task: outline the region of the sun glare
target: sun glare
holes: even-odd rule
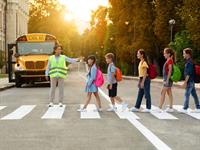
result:
[[[89,26],[90,19],[91,17],[91,13],[92,11],[97,9],[100,5],[103,6],[108,6],[108,0],[59,0],[61,4],[63,4],[67,7],[68,11],[65,16],[65,20],[69,21],[74,20],[76,22],[80,32],[81,32],[86,28]]]

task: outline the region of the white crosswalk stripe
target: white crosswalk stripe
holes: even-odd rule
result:
[[[98,111],[97,112],[97,107],[93,104],[89,104],[87,107],[87,111],[83,112],[80,112],[80,118],[83,119],[100,119],[101,118]],[[81,104],[80,107],[81,108],[84,106]]]
[[[5,106],[0,106],[0,110],[2,110],[7,107]]]
[[[65,107],[67,106],[63,105],[61,108],[59,105],[54,105],[53,107],[49,107],[45,114],[42,116],[42,119],[62,119],[63,113],[64,115]]]
[[[153,105],[152,106],[151,105],[152,109],[150,113],[154,116],[159,119],[163,119],[164,121],[164,119],[169,120],[174,120],[178,119],[178,118],[169,113],[165,112],[159,113],[161,112],[157,112],[155,111],[159,108]],[[146,106],[145,105],[141,105],[142,108],[146,108]]]
[[[196,119],[200,120],[200,113],[196,113],[192,112],[191,111],[190,107],[187,112],[188,113],[184,113]],[[176,109],[178,111],[184,107],[181,105],[174,105],[174,107],[173,105],[174,109]]]
[[[0,119],[3,120],[18,120],[23,118],[32,111],[35,107],[35,105],[23,105],[18,108],[13,112],[9,114],[2,118]]]

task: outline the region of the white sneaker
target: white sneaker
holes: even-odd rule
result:
[[[170,113],[174,112],[174,109],[173,108],[169,108],[169,107],[165,109],[165,112],[169,112]]]
[[[51,101],[48,105],[48,107],[53,107],[53,103]]]
[[[125,111],[128,107],[128,103],[123,102],[122,105],[122,111]]]
[[[117,108],[116,107],[112,107],[106,110],[109,112],[113,112],[117,111]]]
[[[193,110],[189,111],[192,113],[200,113],[200,109],[195,109]]]
[[[162,109],[158,108],[154,110],[156,113],[163,113],[164,111]]]
[[[129,110],[133,112],[139,112],[140,110],[139,109],[135,107],[131,107]]]
[[[103,112],[103,109],[102,108],[98,108],[97,111],[99,112]]]
[[[179,110],[177,111],[180,113],[187,113],[187,110],[182,108]]]
[[[81,108],[76,111],[81,112],[86,112],[88,110],[84,108]]]
[[[146,108],[144,109],[140,112],[146,113],[150,113],[151,111],[152,110]]]
[[[61,103],[59,103],[59,107],[63,107],[63,104]]]

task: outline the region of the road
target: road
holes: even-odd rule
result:
[[[197,119],[187,114],[180,114],[177,112],[162,115],[156,114],[121,112],[117,113],[105,111],[109,106],[109,102],[107,98],[107,94],[106,85],[99,90],[101,94],[101,99],[104,111],[103,112],[99,113],[92,110],[82,114],[76,111],[85,100],[86,96],[84,89],[85,82],[84,79],[85,74],[83,66],[78,69],[75,64],[70,70],[71,70],[65,82],[65,96],[64,100],[65,108],[54,107],[52,111],[47,108],[49,87],[43,85],[29,86],[25,86],[22,88],[14,88],[3,91],[0,92],[0,150],[134,150],[152,150],[156,149],[165,150],[171,149],[178,150],[186,150],[190,149],[195,150],[199,150],[200,144],[200,118],[199,114],[196,114]],[[137,92],[137,81],[131,80],[124,80],[119,83],[118,95],[122,97],[122,99],[128,102],[130,107],[135,103]],[[159,99],[162,85],[158,83],[151,83],[152,105],[157,106]],[[174,97],[174,105],[182,105],[184,96],[184,89],[175,88],[173,89]],[[93,98],[90,107],[95,107],[95,102]],[[191,98],[190,103],[191,107],[194,107],[193,99]],[[46,116],[43,115],[47,112]],[[200,96],[199,90],[198,95]],[[145,105],[145,100],[143,102]]]

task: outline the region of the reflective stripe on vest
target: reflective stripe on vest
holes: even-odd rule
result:
[[[65,56],[64,55],[60,55],[59,59],[58,57],[58,62],[56,62],[56,60],[55,55],[51,56],[50,55],[49,62],[50,60],[50,65],[49,74],[50,78],[58,77],[63,78],[65,78],[67,74],[67,69],[65,60]]]

